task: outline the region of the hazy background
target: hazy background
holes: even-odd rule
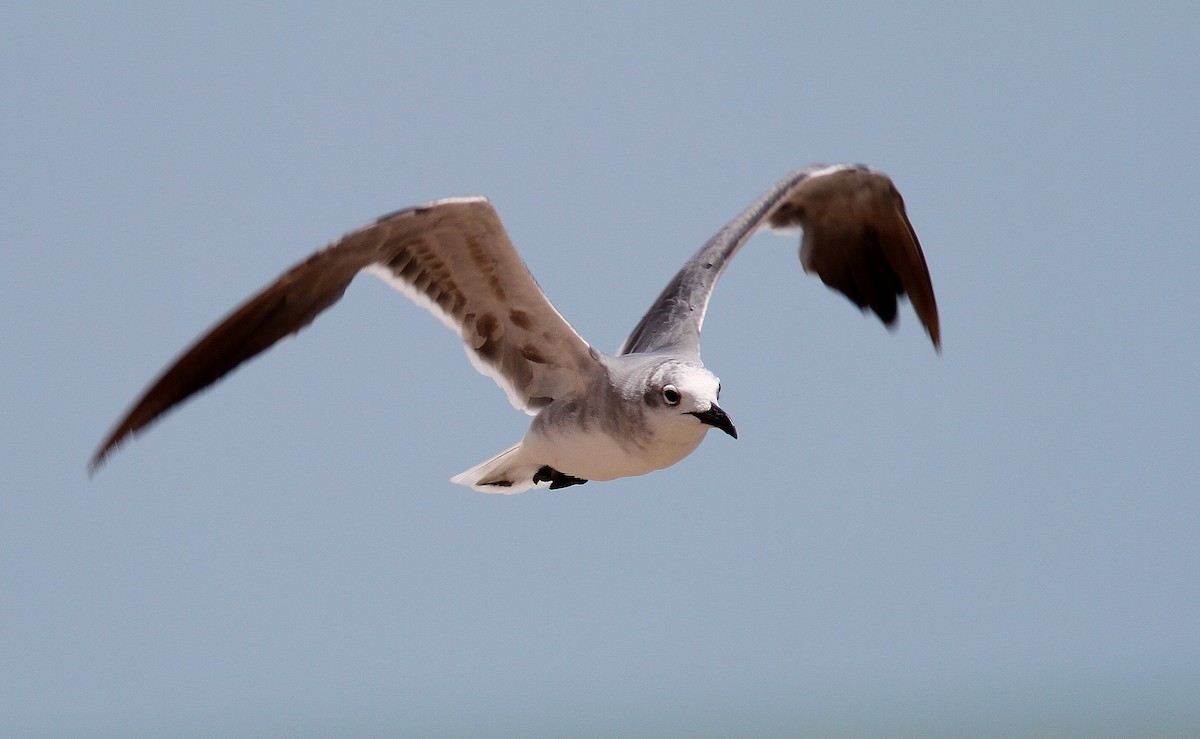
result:
[[[0,734],[52,736],[503,734],[1181,734],[1200,732],[1199,322],[1196,318],[1200,7],[1196,4],[1016,3],[921,6],[785,3],[716,9],[690,5],[593,7],[354,4],[299,10],[288,4],[7,4],[0,27],[0,301]],[[477,495],[446,480],[518,439],[527,423],[439,323],[369,277],[312,327],[154,427],[88,481],[84,463],[111,424],[171,357],[235,304],[312,250],[382,213],[440,197],[480,192],[492,198],[530,268],[560,310],[597,347],[614,350],[684,258],[776,179],[800,164],[864,161],[893,175],[924,245],[941,309],[945,354],[936,356],[907,305],[894,336],[800,272],[794,240],[761,235],[734,261],[713,297],[704,350],[742,439],[713,434],[689,460],[645,477],[511,497]]]

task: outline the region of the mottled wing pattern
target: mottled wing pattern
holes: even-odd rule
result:
[[[384,219],[374,227],[382,232],[381,256],[368,270],[432,312],[462,337],[471,360],[479,371],[493,378],[505,390],[514,407],[532,414],[566,391],[582,388],[600,367],[590,346],[552,306],[518,255],[492,206],[483,197],[442,201],[428,207],[433,222],[416,232],[401,219]]]
[[[338,301],[356,274],[369,268],[439,317],[460,335],[475,366],[498,382],[514,405],[532,413],[559,393],[582,384],[599,367],[589,346],[548,302],[518,256],[493,207],[482,197],[445,200],[396,212],[346,236],[288,270],[280,278],[244,303],[193,344],[149,387],[111,431],[92,458],[90,468],[93,473],[117,445],[193,395],[206,388],[243,363],[311,323],[317,315]]]
[[[708,302],[716,282],[730,260],[754,233],[765,226],[778,229],[801,227],[804,232],[801,250],[802,266],[861,307],[872,309],[887,326],[895,323],[898,297],[907,294],[936,348],[941,346],[936,303],[926,263],[898,192],[887,175],[859,165],[805,167],[783,178],[716,234],[676,273],[617,353],[671,351],[699,355],[700,333]]]

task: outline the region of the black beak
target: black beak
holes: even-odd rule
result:
[[[701,422],[719,429],[736,439],[737,437],[737,432],[729,416],[714,402],[707,411],[699,412],[690,412],[690,414],[698,418]]]

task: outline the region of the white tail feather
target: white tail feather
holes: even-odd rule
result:
[[[532,479],[538,467],[523,459],[520,453],[522,444],[518,443],[497,455],[451,478],[451,482],[469,487],[478,492],[498,494],[516,494],[533,487]]]

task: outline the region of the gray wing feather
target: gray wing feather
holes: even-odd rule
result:
[[[802,267],[864,309],[870,308],[889,327],[896,321],[897,297],[907,294],[935,346],[940,348],[940,333],[933,289],[920,245],[906,215],[902,198],[887,176],[860,165],[810,166],[786,176],[717,233],[676,274],[620,348],[618,354],[665,351],[699,355],[701,327],[713,287],[729,261],[754,233],[764,226],[779,229],[802,227],[804,232],[801,251]]]
[[[442,319],[460,335],[474,365],[499,383],[515,406],[533,413],[558,394],[581,385],[592,372],[600,371],[592,350],[551,305],[519,258],[492,205],[481,197],[446,200],[398,211],[342,238],[293,267],[214,326],[160,375],[113,428],[89,463],[93,473],[118,444],[248,360],[310,324],[316,316],[339,300],[357,273],[370,269]]]

